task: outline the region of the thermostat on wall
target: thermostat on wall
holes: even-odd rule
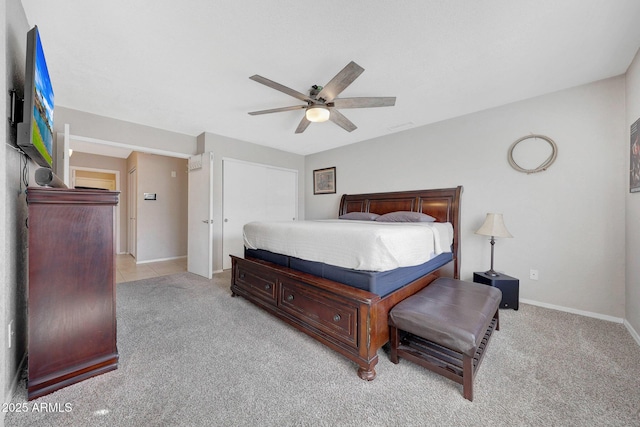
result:
[[[144,193],[144,200],[157,200],[156,195],[156,193]]]

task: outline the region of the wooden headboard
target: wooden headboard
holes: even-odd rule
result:
[[[454,232],[453,245],[452,249],[454,258],[454,278],[459,278],[460,258],[459,244],[460,240],[460,204],[463,187],[459,186],[455,188],[441,189],[432,189],[396,192],[343,195],[341,199],[338,216],[351,212],[370,212],[380,214],[398,211],[406,211],[421,212],[434,217],[439,222],[452,222]]]

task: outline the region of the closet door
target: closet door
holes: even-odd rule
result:
[[[268,165],[245,162],[231,159],[223,159],[223,269],[231,268],[231,261],[228,255],[244,256],[244,244],[242,230],[244,224],[252,221],[275,220],[297,220],[297,201],[298,197],[297,184],[298,178],[297,171],[273,167]]]
[[[264,201],[265,209],[264,216],[265,220],[297,220],[297,172],[289,170],[271,168],[267,168],[265,175],[264,181],[267,187],[264,192]]]

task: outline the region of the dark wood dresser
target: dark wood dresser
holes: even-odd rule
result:
[[[28,320],[28,400],[34,399],[96,375],[117,369],[118,355],[116,343],[115,242],[114,215],[119,193],[111,191],[29,187],[27,191],[29,247]]]

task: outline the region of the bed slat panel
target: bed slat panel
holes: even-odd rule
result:
[[[368,207],[368,211],[382,215],[387,213],[399,211],[415,211],[416,204],[416,200],[415,196],[410,198],[396,199],[369,200]]]
[[[420,212],[426,213],[431,216],[435,218],[439,222],[451,222],[450,214],[451,212],[451,200],[445,199],[429,199],[421,198],[419,202],[420,206]]]

